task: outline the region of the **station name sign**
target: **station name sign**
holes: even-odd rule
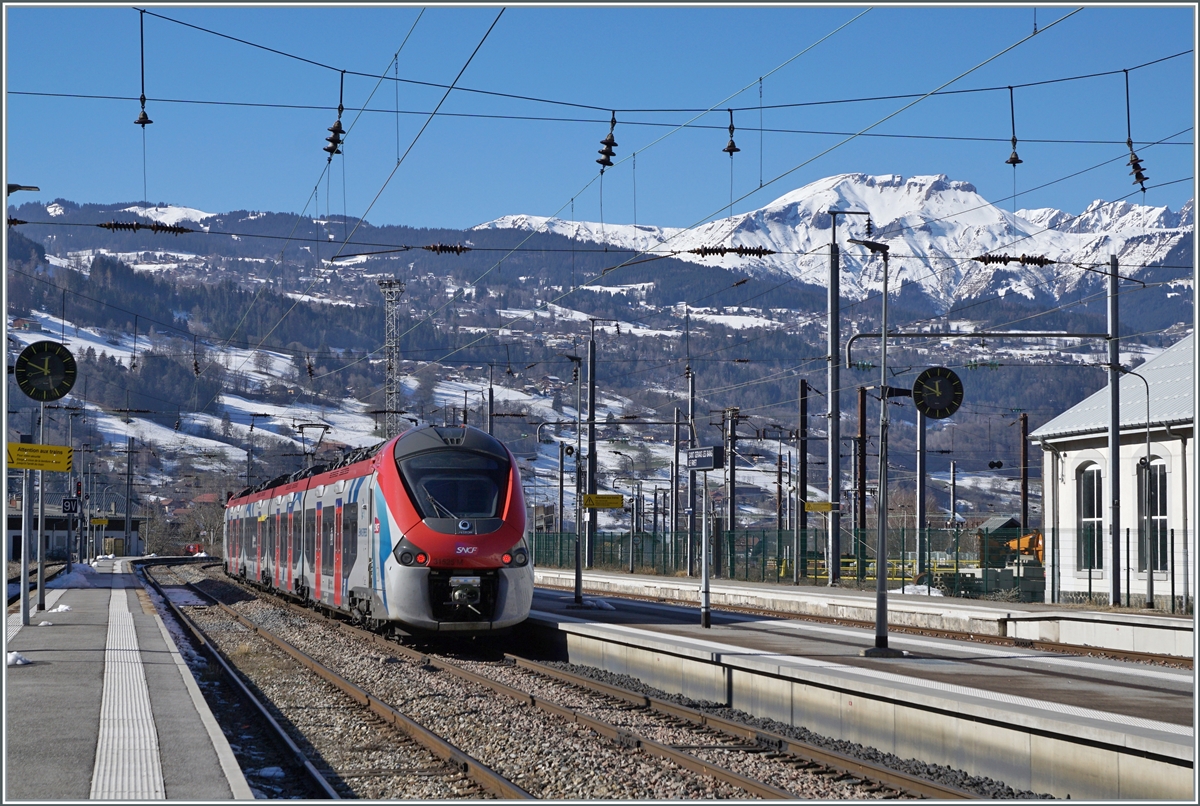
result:
[[[725,464],[724,446],[709,446],[700,448],[688,449],[687,456],[687,470],[692,471],[699,471],[723,469]]]

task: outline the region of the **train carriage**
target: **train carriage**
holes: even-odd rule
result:
[[[377,447],[353,451],[333,465],[315,467],[241,491],[227,502],[224,541],[227,573],[386,630],[394,628],[408,632],[487,632],[511,627],[527,618],[532,600],[532,559],[524,538],[525,508],[516,460],[501,442],[475,427],[424,427],[411,430]]]

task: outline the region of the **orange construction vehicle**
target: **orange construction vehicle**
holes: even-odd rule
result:
[[[1044,543],[1043,536],[1039,530],[1006,542],[1007,548],[1020,554],[1035,556],[1039,564],[1044,564]]]

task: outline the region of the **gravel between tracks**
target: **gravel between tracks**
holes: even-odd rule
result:
[[[541,798],[746,798],[744,792],[615,745],[582,727],[562,722],[508,699],[425,666],[395,656],[311,618],[291,612],[269,599],[255,598],[218,576],[191,569],[185,573],[211,592],[221,591],[244,616],[271,630]],[[902,759],[874,748],[821,736],[805,729],[751,715],[710,702],[700,702],[656,690],[635,679],[589,667],[558,663],[551,665],[618,686],[717,715],[914,775],[970,791],[988,799],[1046,798],[1051,796],[1013,789],[1002,782],[914,759]],[[691,745],[738,744],[734,741],[673,734],[673,728],[637,716],[638,711],[579,699],[578,689],[500,663],[454,660],[480,673],[666,744]],[[837,782],[770,762],[767,755],[711,748],[687,751],[708,761],[795,792],[799,798],[864,799],[877,796],[849,782]],[[531,752],[512,744],[517,736],[545,749]],[[770,764],[774,774],[762,774],[763,764]]]
[[[699,701],[653,688],[632,677],[611,673],[601,669],[562,662],[552,662],[547,665],[672,703],[692,708],[723,718],[742,723],[902,772],[975,793],[986,799],[1050,799],[1052,795],[1023,790],[1016,790],[1004,783],[945,766],[932,764],[915,759],[904,759],[869,746],[830,738],[799,727],[765,718],[755,717],[745,712],[708,701]]]

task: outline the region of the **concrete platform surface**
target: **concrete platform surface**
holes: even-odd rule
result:
[[[1193,658],[1195,642],[1193,617],[1127,609],[1089,610],[1043,603],[1006,602],[891,592],[888,597],[889,625],[922,627],[1110,649],[1143,652]],[[874,622],[876,592],[842,587],[803,585],[799,586],[746,581],[712,580],[710,586],[711,605],[757,608],[777,612]],[[657,576],[588,571],[583,574],[583,590],[595,594],[629,594],[675,602],[688,602],[698,606],[700,581],[694,578]],[[574,590],[574,570],[537,568],[534,584]]]
[[[571,591],[535,589],[530,628],[551,630],[571,661],[632,675],[667,692],[718,702],[836,738],[859,742],[901,755],[944,764],[1059,797],[1192,799],[1194,753],[1194,675],[1193,670],[962,641],[889,633],[888,648],[901,651],[898,657],[865,657],[863,651],[876,645],[874,630],[777,617],[713,610],[710,629],[700,626],[697,607],[585,593],[580,607]],[[802,595],[831,607],[871,594],[815,590]],[[956,601],[939,603],[950,619],[964,617]],[[630,588],[637,582],[625,576],[619,586]]]
[[[20,612],[9,613],[7,649],[29,663],[6,666],[4,801],[169,799],[199,801],[254,798],[230,747],[162,621],[129,568],[129,559],[101,560],[93,572],[71,574],[46,595],[47,610],[30,613],[29,626],[21,627]]]

